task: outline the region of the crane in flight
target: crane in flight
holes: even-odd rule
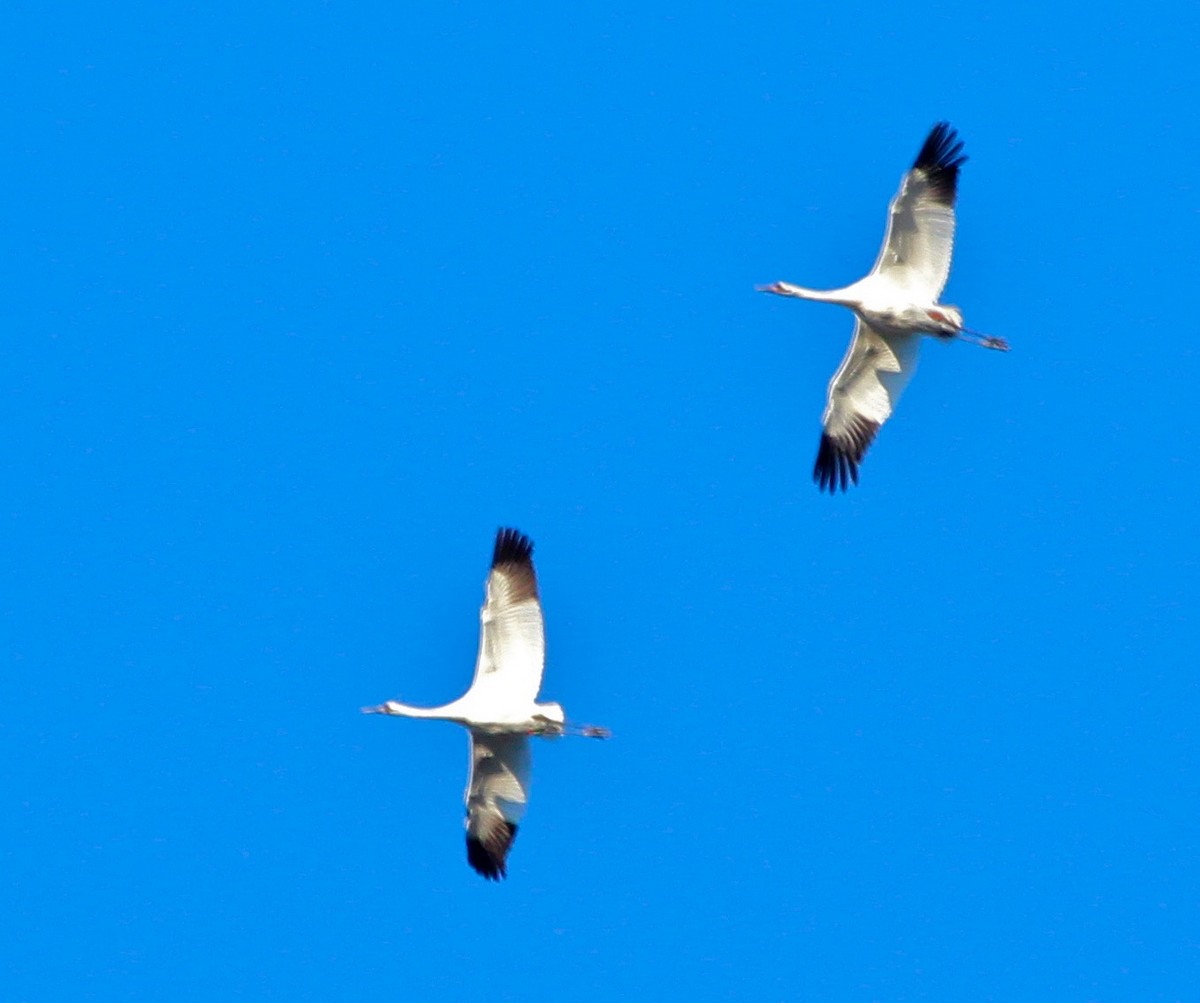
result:
[[[557,737],[568,733],[604,739],[611,735],[606,728],[570,725],[560,704],[536,702],[544,666],[544,630],[530,539],[514,529],[498,530],[481,613],[481,637],[473,684],[463,696],[444,706],[429,708],[412,707],[393,700],[361,710],[365,713],[450,721],[469,729],[469,777],[465,793],[467,861],[474,870],[491,881],[506,877],[506,860],[526,808],[531,772],[530,736]]]
[[[933,127],[890,204],[887,230],[876,263],[868,275],[846,287],[822,292],[782,282],[757,287],[758,291],[847,306],[856,314],[855,331],[846,354],[828,387],[823,429],[812,476],[819,488],[834,493],[858,482],[859,464],[914,373],[922,333],[948,340],[958,338],[987,348],[1008,351],[1007,341],[965,328],[960,309],[937,302],[949,274],[955,230],[955,202],[959,169],[966,159],[954,128],[942,121]]]

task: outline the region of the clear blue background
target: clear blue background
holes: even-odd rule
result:
[[[1186,1000],[1200,983],[1197,635],[1196,267],[1200,228],[1197,8],[1116,4],[606,4],[603,12],[558,4],[119,3],[63,7],[10,3],[3,17],[3,517],[2,845],[5,999],[244,999]],[[966,141],[958,250],[946,300],[1015,347],[1010,355],[928,343],[919,374],[846,497],[823,497],[809,481],[825,387],[851,331],[845,311],[754,294],[756,282],[842,285],[873,263],[889,198],[933,121],[951,120]],[[471,678],[483,577],[497,525],[515,525],[534,537],[550,634],[545,696],[615,731],[614,741],[538,743],[532,808],[499,887],[467,869],[460,825],[466,739],[453,726],[362,717],[357,708],[391,697],[432,704],[457,696]]]

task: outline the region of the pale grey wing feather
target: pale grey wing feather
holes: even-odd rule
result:
[[[890,203],[887,230],[873,272],[893,272],[895,281],[915,296],[935,303],[946,283],[951,263],[955,232],[955,203],[959,168],[966,159],[955,131],[945,123],[938,123],[929,134],[912,168],[903,178],[898,192]]]
[[[495,557],[485,587],[485,601],[481,609],[481,635],[475,675],[471,690],[472,696],[485,696],[492,704],[524,706],[535,701],[541,683],[545,654],[544,626],[532,556],[532,543],[514,530],[501,530],[497,537]]]
[[[857,483],[858,466],[882,424],[889,418],[916,368],[920,335],[883,335],[857,317],[853,338],[845,356],[828,387],[826,408],[822,418],[823,431],[813,475],[821,488],[833,491],[846,489],[850,483]]]
[[[528,737],[514,734],[490,734],[472,730],[469,737],[470,772],[465,796],[468,863],[479,873],[492,880],[498,880],[506,875],[506,860],[526,809],[531,772],[531,757]]]
[[[955,214],[953,208],[944,206],[928,198],[928,183],[915,171],[907,174],[899,192],[890,205],[888,229],[873,272],[910,269],[913,277],[900,280],[905,287],[913,291],[915,287],[931,302],[936,302],[947,281],[952,256],[955,228]]]
[[[535,701],[540,686],[544,665],[545,649],[543,617],[535,589],[530,595],[507,571],[497,569],[488,576],[486,601],[481,609],[481,633],[479,653],[472,690],[489,691],[494,688],[504,703],[525,704]]]

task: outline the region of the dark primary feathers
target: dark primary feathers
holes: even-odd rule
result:
[[[961,153],[964,144],[958,140],[956,131],[946,122],[940,122],[933,127],[914,162],[913,169],[923,172],[928,182],[931,195],[939,202],[948,206],[954,204],[959,169],[968,158]]]
[[[532,560],[533,544],[529,538],[515,529],[501,528],[497,533],[488,585],[488,604],[495,603],[494,615],[502,618],[509,615],[516,615],[516,606],[529,600],[537,601],[538,596],[536,576]]]
[[[492,567],[496,568],[503,565],[531,565],[532,561],[533,543],[529,538],[517,530],[509,528],[501,528],[497,533],[493,554]]]
[[[468,834],[466,839],[468,863],[478,873],[487,879],[498,881],[506,877],[506,858],[517,833],[519,826],[493,816],[481,828],[478,836]]]
[[[858,485],[858,467],[880,427],[878,423],[856,414],[849,419],[844,430],[838,435],[822,434],[812,476],[821,490],[826,490],[834,495],[838,490],[845,491],[851,484]]]
[[[469,741],[471,769],[466,796],[466,836],[468,864],[488,880],[500,880],[506,876],[506,859],[527,804],[531,759],[528,737],[520,734],[493,734],[472,730]]]

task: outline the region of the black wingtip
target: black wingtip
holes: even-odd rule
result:
[[[850,484],[858,485],[858,464],[846,451],[841,448],[828,435],[822,434],[813,472],[813,480],[817,483],[819,490],[835,494],[839,491],[846,491]]]
[[[490,847],[480,840],[469,834],[466,839],[468,863],[473,869],[487,880],[499,881],[507,877],[506,858],[518,831],[518,825],[504,821],[500,822],[493,838],[489,840]]]
[[[947,122],[938,122],[931,130],[916,158],[913,168],[925,174],[934,195],[947,204],[953,204],[956,192],[958,171],[968,158],[962,154],[963,144],[954,128]]]
[[[502,528],[497,531],[492,562],[493,567],[508,564],[532,564],[533,543],[529,538],[517,530],[510,528]]]
[[[880,424],[861,415],[853,415],[845,425],[845,430],[835,437],[826,432],[822,434],[813,471],[813,478],[820,490],[835,494],[839,491],[846,491],[850,485],[857,485],[859,465],[880,428]]]

